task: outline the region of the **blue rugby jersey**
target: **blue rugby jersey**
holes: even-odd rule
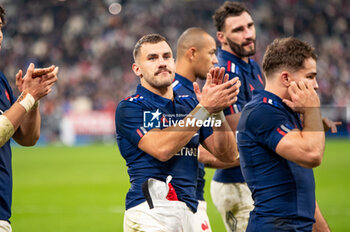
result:
[[[313,170],[309,168],[304,168],[295,163],[285,159],[276,153],[275,149],[279,142],[287,133],[295,128],[302,129],[302,126],[299,115],[286,106],[279,97],[269,92],[263,90],[254,92],[253,100],[247,104],[242,112],[238,126],[238,143],[240,151],[240,159],[242,171],[245,179],[251,191],[255,203],[255,207],[251,214],[248,226],[247,231],[311,231],[314,222],[315,202],[315,186]]]
[[[131,185],[126,197],[126,210],[145,201],[141,185],[150,178],[155,178],[164,182],[169,174],[173,177],[171,183],[175,190],[179,201],[185,202],[188,207],[194,212],[196,212],[198,204],[196,197],[196,182],[198,170],[197,150],[199,143],[203,141],[213,133],[211,127],[202,127],[192,138],[176,155],[166,162],[162,162],[138,148],[138,144],[141,138],[150,130],[154,128],[163,128],[164,124],[168,124],[174,120],[178,120],[182,119],[196,107],[199,102],[189,96],[182,96],[178,95],[174,91],[174,100],[172,101],[155,94],[140,85],[137,88],[136,94],[121,101],[118,106],[116,112],[116,126],[117,140],[120,152],[125,160],[128,169]]]
[[[176,73],[175,78],[173,84],[173,89],[180,95],[188,95],[196,99],[196,95],[193,88],[193,84],[191,81],[184,77]],[[197,200],[201,200],[204,201],[204,191],[205,181],[204,177],[205,175],[204,164],[199,162],[198,165],[198,174],[197,183],[196,194]]]
[[[11,165],[12,156],[10,144],[10,139],[0,149],[0,220],[7,220],[8,222],[11,215],[12,191],[12,163]],[[16,99],[13,95],[12,90],[4,74],[0,71],[0,114],[2,114],[7,110],[15,103]]]
[[[228,52],[218,48],[218,55],[217,53],[219,67],[224,67],[226,71],[224,72],[229,74],[229,78],[232,79],[237,76],[241,82],[240,92],[237,97],[238,98],[237,102],[232,105],[228,108],[224,110],[225,115],[235,114],[241,112],[245,104],[247,104],[251,99],[253,90],[263,90],[264,88],[263,75],[262,77],[261,71],[257,63],[253,59],[249,59],[249,63],[247,63],[238,57]],[[226,169],[217,169],[214,175],[213,180],[219,182],[228,183],[245,182],[241,171],[240,166]]]

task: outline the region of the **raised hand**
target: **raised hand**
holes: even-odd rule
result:
[[[41,77],[44,75],[45,75],[54,71],[55,67],[56,66],[52,65],[51,66],[46,68],[34,69],[35,70],[31,73],[32,78]],[[27,72],[25,77],[23,79],[22,77],[23,73],[21,69],[17,72],[16,77],[16,85],[20,93],[21,92],[23,91],[23,85],[24,79],[29,73]]]
[[[200,97],[200,103],[207,109],[209,113],[217,113],[233,104],[237,101],[237,96],[239,92],[239,88],[241,84],[237,77],[229,81],[227,73],[224,78],[224,74],[225,68],[214,68],[207,74],[207,78]],[[199,91],[198,86],[194,85],[194,89],[198,97]]]
[[[50,92],[51,92],[51,88],[53,85],[57,80],[58,67],[52,66],[48,68],[44,69],[42,69],[38,72],[42,75],[39,77],[34,75],[35,71],[34,66],[35,65],[31,63],[28,68],[26,74],[22,80],[20,80],[22,74],[21,71],[16,75],[16,85],[24,91],[29,93],[34,97],[35,101],[36,101],[45,96]]]
[[[292,81],[288,89],[289,97],[290,95],[290,100],[286,99],[283,99],[283,102],[290,107],[293,111],[303,113],[309,109],[317,107],[320,107],[320,101],[318,96],[311,83],[309,83],[305,84],[302,80],[297,84],[296,82]]]

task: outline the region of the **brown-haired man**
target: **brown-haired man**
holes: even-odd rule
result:
[[[237,128],[241,167],[246,181],[252,193],[255,204],[255,209],[251,212],[247,231],[329,231],[328,225],[321,214],[315,199],[315,182],[312,168],[319,166],[322,160],[325,146],[325,137],[324,128],[320,112],[320,101],[315,90],[318,86],[316,78],[316,56],[311,46],[295,38],[287,38],[283,39],[277,39],[268,47],[263,60],[263,69],[266,79],[266,89],[259,91],[254,91],[253,99],[244,108]]]
[[[218,66],[225,67],[226,71],[230,78],[239,77],[242,84],[240,90],[237,101],[224,111],[227,120],[233,131],[235,131],[240,117],[240,113],[243,108],[251,99],[253,90],[264,89],[263,76],[257,63],[249,57],[255,54],[256,49],[255,45],[256,37],[254,22],[248,9],[241,3],[227,1],[215,11],[213,18],[217,31],[217,37],[221,46],[218,50],[217,56],[219,61]],[[238,162],[236,167],[225,169],[217,169],[211,183],[211,194],[213,202],[220,213],[224,222],[227,231],[245,231],[249,217],[249,213],[253,208],[253,202],[250,191],[244,179]]]
[[[196,231],[193,225],[193,214],[197,209],[196,188],[198,165],[198,144],[202,144],[213,154],[222,161],[233,162],[237,153],[235,137],[228,124],[218,114],[211,118],[210,114],[219,112],[236,101],[240,83],[237,79],[222,82],[225,72],[217,67],[208,74],[206,83],[203,88],[200,102],[189,96],[179,95],[174,92],[171,84],[175,74],[175,64],[170,46],[163,36],[156,34],[150,34],[141,38],[134,47],[134,57],[135,61],[132,67],[135,74],[140,77],[141,84],[137,87],[136,94],[123,100],[118,106],[116,112],[116,130],[119,149],[127,164],[131,187],[126,197],[126,210],[124,218],[124,231],[139,231],[140,227],[144,231]]]

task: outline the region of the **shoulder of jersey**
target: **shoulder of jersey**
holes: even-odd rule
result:
[[[139,102],[144,100],[145,98],[142,96],[138,94],[136,94],[125,98],[124,100],[123,98],[123,101],[134,102]]]

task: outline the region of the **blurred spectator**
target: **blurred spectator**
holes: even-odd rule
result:
[[[44,135],[48,137],[50,141],[58,138],[59,125],[63,115],[76,110],[87,109],[114,113],[117,102],[130,94],[130,90],[135,88],[139,81],[131,71],[133,45],[142,35],[155,32],[166,36],[174,49],[178,37],[186,28],[194,26],[202,27],[214,36],[215,30],[211,17],[212,13],[223,1],[197,0],[121,0],[46,0],[0,0],[0,4],[7,9],[7,24],[4,29],[5,36],[1,56],[6,57],[0,65],[0,69],[8,76],[14,86],[16,69],[25,67],[31,62],[43,67],[52,64],[60,65],[59,79],[55,95],[49,99],[45,99],[42,103]],[[350,105],[350,65],[350,27],[350,2],[342,0],[323,1],[275,0],[270,1],[248,0],[245,3],[255,17],[256,27],[258,32],[256,61],[260,62],[267,44],[277,37],[294,36],[308,42],[315,47],[319,56],[318,67],[318,76],[322,103],[339,107],[346,107]],[[121,2],[121,13],[114,15],[109,12],[109,5]]]

